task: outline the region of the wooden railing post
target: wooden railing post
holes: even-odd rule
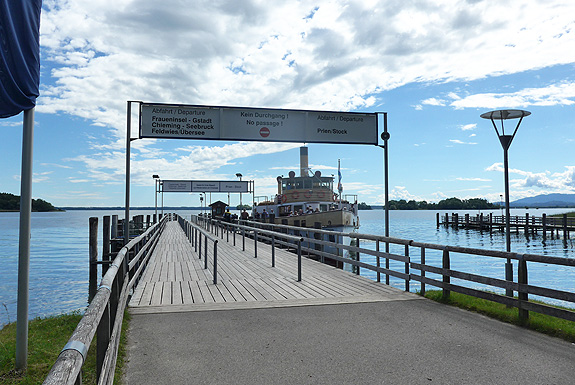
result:
[[[96,217],[90,217],[89,220],[89,295],[88,302],[90,303],[94,297],[96,293],[97,289],[97,268],[98,252],[97,248],[98,218]]]
[[[105,356],[110,340],[112,328],[110,324],[110,303],[108,302],[105,307],[105,309],[99,324],[98,324],[96,337],[97,343],[96,354],[97,376],[97,380],[101,379],[100,378]]]
[[[426,261],[425,254],[425,248],[423,247],[421,247],[421,259],[420,263],[423,265],[425,265]],[[421,295],[424,296],[425,296],[426,287],[424,282],[421,282]],[[421,272],[420,272],[422,277],[425,278],[425,270],[421,270]]]
[[[376,258],[376,265],[378,269],[377,273],[377,280],[376,280],[378,283],[381,282],[381,274],[379,270],[380,266],[380,258],[379,253]],[[378,240],[376,240],[376,251],[379,252],[380,250],[380,241]]]
[[[409,244],[406,244],[405,247],[405,255],[407,258],[407,262],[405,262],[404,267],[404,271],[407,276],[406,280],[405,281],[405,291],[409,292],[410,290],[409,273],[410,275],[409,250]],[[410,243],[412,242],[411,240]]]
[[[442,264],[443,269],[446,270],[450,270],[450,259],[449,252],[447,248],[446,247],[443,251]],[[447,301],[450,297],[450,290],[444,287],[442,291],[442,299]],[[444,271],[443,274],[443,283],[446,284],[450,284],[450,276],[448,275],[448,271]]]
[[[528,286],[528,280],[527,263],[522,254],[520,257],[518,254],[518,283],[519,288],[518,293],[519,303],[518,312],[519,318],[521,322],[526,322],[529,318],[529,311],[523,308],[523,303],[528,301],[528,293],[523,285]]]
[[[542,215],[542,227],[543,237],[543,241],[546,241],[547,223],[546,219],[546,215],[544,212]]]

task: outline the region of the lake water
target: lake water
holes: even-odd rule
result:
[[[99,234],[101,238],[101,222],[104,215],[117,215],[123,217],[124,211],[85,211],[32,213],[30,275],[30,318],[62,313],[85,308],[87,304],[88,280],[88,219],[93,216],[99,218]],[[505,250],[505,235],[501,232],[481,232],[474,230],[436,228],[436,211],[390,211],[390,236],[437,244],[499,250]],[[16,321],[19,213],[0,213],[0,325]],[[548,255],[575,258],[574,240],[550,239],[543,245],[541,234],[528,239],[522,233],[512,234],[513,252]],[[529,278],[531,283],[569,291],[575,291],[575,268],[539,266],[530,263]],[[476,272],[486,275],[502,278],[503,261],[484,258],[462,257],[452,259],[452,267],[468,272]],[[384,235],[384,210],[360,211],[361,233]],[[523,210],[514,208],[510,214],[524,216],[526,212],[537,216],[568,212],[568,209]],[[426,257],[429,262],[440,261],[441,256],[430,252]],[[153,211],[132,210],[130,215],[153,214]],[[362,269],[362,274],[375,280],[375,273]],[[392,279],[391,285],[403,288],[403,281]],[[199,211],[182,211],[178,214],[187,217]],[[410,290],[418,290],[419,286],[413,281]],[[366,256],[362,256],[362,261],[374,261]],[[403,253],[403,247],[396,251],[392,248],[392,252]],[[475,210],[468,211],[472,216],[479,212]],[[374,248],[372,243],[361,247]],[[495,210],[493,215],[500,215],[500,210]],[[466,211],[458,211],[462,217]],[[413,255],[414,261],[418,262],[418,257]],[[484,214],[491,212],[485,209]],[[98,244],[101,249],[101,239]]]

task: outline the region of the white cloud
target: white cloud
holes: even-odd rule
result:
[[[537,173],[516,169],[509,169],[510,176],[512,173],[520,177],[516,179],[510,180],[510,184],[515,190],[519,189],[524,191],[528,189],[539,191],[538,194],[556,192],[571,193],[575,192],[575,166],[565,166],[565,171],[552,173],[548,171]],[[504,173],[503,163],[495,163],[485,169],[488,171],[494,171]]]
[[[512,93],[491,93],[475,94],[454,100],[450,105],[456,108],[484,108],[488,109],[507,108],[526,108],[530,106],[540,106],[571,105],[575,104],[575,82],[563,82],[558,84],[554,84],[541,88],[528,88]]]
[[[280,2],[271,7],[265,1],[237,2],[196,1],[192,6],[177,0],[141,0],[136,3],[128,0],[61,1],[44,0],[41,31],[43,71],[47,71],[36,111],[47,113],[63,113],[87,119],[111,138],[93,142],[93,153],[75,158],[87,164],[90,178],[109,183],[116,183],[124,174],[122,154],[125,143],[126,100],[175,103],[343,110],[362,109],[377,104],[374,94],[415,82],[446,82],[456,80],[472,80],[575,62],[575,51],[564,48],[574,46],[573,21],[575,2],[526,0],[509,12],[509,4],[498,0],[421,2],[319,0],[312,5],[306,2]],[[150,170],[173,176],[174,165],[203,175],[238,158],[230,147],[215,151],[216,156],[199,159],[194,153],[212,155],[207,149],[194,148],[190,155],[173,158],[168,154],[152,155],[160,146],[154,141],[134,142],[133,171],[137,183],[150,184]],[[530,103],[571,105],[575,86],[571,83],[561,83],[542,90],[532,89],[507,95],[491,94],[460,96],[453,92],[446,99],[428,98],[421,104],[484,107],[506,104],[511,107]],[[284,151],[282,145],[267,147],[269,152]]]
[[[455,144],[468,145],[475,145],[478,143],[472,142],[464,142],[460,140],[454,139],[452,139],[448,141]]]
[[[473,130],[478,126],[476,125],[478,124],[475,123],[471,124],[461,125],[460,128],[462,131],[466,131]]]
[[[410,193],[409,192],[405,186],[394,186],[394,187],[390,193],[390,198],[394,200],[398,200],[403,199],[407,201],[412,200],[420,201],[424,199]]]
[[[487,182],[491,182],[491,180],[490,179],[480,178],[467,178],[459,177],[455,179],[459,181],[474,181]]]

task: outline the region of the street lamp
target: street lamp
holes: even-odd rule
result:
[[[480,117],[486,119],[490,119],[502,146],[504,154],[504,173],[505,195],[505,215],[506,251],[511,252],[510,225],[510,213],[509,190],[508,150],[524,117],[532,114],[528,111],[520,110],[496,110],[481,114]],[[519,119],[519,120],[512,135],[505,134],[504,125],[504,120],[508,120],[510,119]],[[506,280],[512,281],[513,273],[513,269],[510,258],[507,258],[506,267]],[[501,124],[501,133],[498,129],[495,120],[500,120]],[[513,295],[513,290],[507,288],[506,295],[511,296]]]
[[[242,201],[242,194],[240,190],[240,210],[244,209],[243,208]],[[236,177],[238,177],[241,183],[242,180],[242,176],[244,176],[240,173],[236,173]]]
[[[152,177],[154,178],[155,188],[155,210],[154,223],[157,223],[157,195],[158,189],[159,175],[155,174]]]

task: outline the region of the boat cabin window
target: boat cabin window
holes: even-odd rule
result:
[[[301,209],[303,213],[303,205],[294,205],[294,213],[299,213],[299,212]]]
[[[290,214],[291,210],[291,206],[287,205],[289,206],[280,206],[279,209],[279,216],[288,216]]]
[[[328,211],[328,205],[326,204],[320,204],[320,211]]]

